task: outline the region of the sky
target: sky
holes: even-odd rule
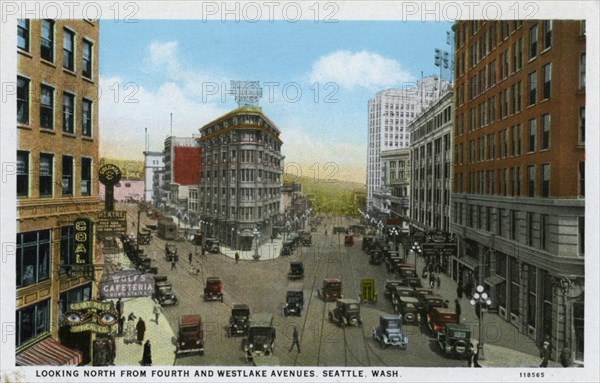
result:
[[[150,150],[162,150],[164,139],[171,134],[170,117],[172,113],[172,135],[179,136],[196,136],[203,125],[237,107],[234,97],[229,93],[231,80],[259,81],[263,88],[263,98],[258,102],[263,111],[280,129],[287,171],[321,179],[329,177],[365,183],[368,121],[367,116],[368,100],[381,90],[404,86],[419,80],[422,75],[439,75],[439,68],[434,66],[434,48],[451,51],[445,37],[453,24],[447,22],[391,21],[340,21],[333,23],[270,21],[250,22],[183,20],[140,20],[136,23],[117,23],[103,19],[100,24],[100,151],[102,156],[143,161],[144,133],[148,129]]]

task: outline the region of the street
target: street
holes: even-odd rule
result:
[[[178,247],[179,261],[174,270],[164,256],[165,241],[154,236],[150,244],[142,248],[151,256],[161,275],[167,275],[179,297],[179,306],[165,306],[163,311],[176,334],[179,315],[201,314],[204,320],[205,340],[205,355],[187,355],[176,358],[176,365],[248,365],[241,347],[242,337],[227,337],[226,329],[233,304],[242,303],[248,304],[252,313],[266,312],[273,314],[277,335],[274,354],[282,365],[301,366],[466,366],[466,361],[448,359],[439,354],[437,344],[416,326],[405,326],[404,329],[409,338],[408,350],[402,350],[391,347],[382,350],[371,337],[372,327],[377,326],[380,313],[393,313],[392,303],[383,296],[385,280],[392,277],[386,273],[384,266],[370,266],[365,252],[360,249],[360,237],[354,246],[344,246],[344,234],[331,235],[333,226],[349,226],[357,221],[338,217],[325,219],[313,236],[313,246],[297,248],[292,255],[267,261],[240,261],[237,265],[234,260],[221,254],[207,254],[205,258],[194,255],[191,266],[188,261],[189,252],[195,253],[195,246],[189,242],[170,242]],[[374,278],[379,296],[378,302],[361,304],[362,327],[340,328],[328,321],[328,311],[335,307],[335,302],[324,303],[316,294],[325,277],[341,278],[344,298],[359,299],[361,278]],[[287,274],[291,260],[302,260],[305,268],[304,287],[304,308],[300,317],[284,317],[283,308],[288,281]],[[224,302],[205,302],[202,295],[205,281],[208,276],[221,276],[224,286]],[[298,327],[302,353],[289,352],[294,325]],[[129,204],[126,208],[130,219],[137,219],[137,206]],[[191,273],[192,266],[199,266],[201,271],[197,276]],[[141,226],[151,222],[142,213]]]

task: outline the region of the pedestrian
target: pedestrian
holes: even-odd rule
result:
[[[141,365],[144,366],[152,366],[152,360],[151,349],[150,340],[146,340],[145,344],[144,344],[142,361]]]
[[[156,302],[153,309],[153,313],[155,316],[155,321],[158,326],[158,322],[159,316],[162,310],[162,306],[160,305],[158,301],[156,301]]]
[[[176,269],[176,263],[175,258],[172,258],[171,263],[171,270]]]
[[[441,285],[441,279],[439,275],[438,275],[436,279],[437,288],[439,289]]]
[[[123,304],[121,298],[118,298],[117,302],[116,303],[116,309],[118,316],[118,318],[120,318],[122,314],[123,308]]]
[[[113,335],[111,333],[108,338],[108,347],[109,351],[108,356],[108,364],[115,366],[114,361],[116,357],[116,343]]]
[[[469,344],[466,349],[465,355],[467,360],[468,367],[473,367],[474,347],[473,343],[469,343]]]
[[[118,319],[118,329],[117,334],[118,336],[122,336],[123,334],[124,326],[125,322],[125,318],[122,314]]]
[[[239,252],[236,251],[235,256],[235,263],[238,263],[239,261]]]
[[[137,334],[137,342],[138,344],[142,344],[145,335],[146,327],[145,323],[141,317],[140,317],[136,326]]]
[[[189,260],[189,264],[193,263],[192,262],[192,256],[193,258],[192,252],[189,252],[189,257],[188,255]]]
[[[299,334],[296,326],[294,326],[293,331],[293,339],[289,352],[291,352],[295,344],[297,346],[297,350],[299,354],[301,352],[300,349]]]
[[[458,324],[460,324],[461,316],[461,308],[458,297],[457,299],[456,297],[455,302],[455,312],[457,316],[458,320]]]
[[[424,266],[423,270],[422,271],[422,278],[425,279],[427,278],[427,266]]]
[[[136,327],[134,321],[135,316],[134,316],[132,312],[129,316],[127,321],[125,325],[125,334],[124,343],[127,344],[134,342],[135,342],[136,338]]]
[[[475,305],[475,310],[477,318],[480,319],[481,315],[481,305],[478,301]]]
[[[472,293],[473,285],[471,282],[468,282],[465,287],[465,294],[467,297],[471,297]]]
[[[473,359],[473,366],[476,368],[481,368],[482,366],[478,363],[479,351],[480,348],[478,344],[478,347],[474,350]],[[480,345],[483,347],[483,344]]]
[[[429,279],[429,284],[431,289],[432,288],[433,290],[435,283],[435,276],[432,272]]]
[[[548,361],[550,357],[550,344],[548,340],[544,340],[542,347],[540,349],[540,356],[542,359],[542,361],[539,367],[546,368],[548,365]]]
[[[458,299],[462,299],[463,295],[463,288],[461,284],[459,283],[456,290]]]
[[[205,257],[205,250],[203,246],[202,249],[202,254],[201,252],[202,257]]]

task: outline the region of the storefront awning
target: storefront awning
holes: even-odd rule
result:
[[[484,283],[489,285],[490,286],[495,286],[505,281],[505,279],[497,275],[493,275],[484,279]]]
[[[57,366],[76,366],[82,362],[82,353],[68,348],[62,345],[57,341],[51,338],[48,338],[39,342],[16,355],[16,366],[40,366],[44,365]]]
[[[254,236],[252,230],[248,229],[245,229],[240,232],[240,236],[247,237],[252,237]]]

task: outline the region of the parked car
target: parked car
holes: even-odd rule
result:
[[[380,251],[374,249],[369,251],[369,263],[375,265],[380,265],[382,262],[382,256]]]
[[[227,333],[229,337],[236,335],[246,335],[250,324],[249,319],[250,315],[250,311],[249,307],[245,304],[234,304],[231,310],[231,315],[229,319],[229,324]]]
[[[395,291],[395,288],[402,285],[402,281],[398,280],[391,280],[387,279],[385,285],[384,294],[386,298],[391,299]]]
[[[281,251],[281,255],[284,256],[291,255],[294,249],[293,241],[287,240],[283,242],[283,243]]]
[[[348,326],[362,326],[362,319],[360,315],[360,304],[358,301],[350,299],[338,299],[336,302],[336,307],[329,312],[329,319],[331,322],[343,327]]]
[[[284,316],[294,315],[297,316],[301,316],[304,300],[303,302],[304,295],[302,286],[295,286],[288,289],[286,295],[286,302],[284,308],[283,307]]]
[[[434,294],[433,290],[429,288],[414,288],[414,290],[416,294],[417,299],[419,300],[418,307],[419,311],[422,311],[424,307],[425,303],[425,296],[432,295]]]
[[[193,353],[198,352],[201,356],[204,352],[204,334],[201,316],[196,314],[192,315],[183,315],[179,317],[178,326],[179,324],[176,349],[176,356],[186,353]]]
[[[178,305],[179,302],[177,296],[172,287],[172,283],[167,281],[167,276],[155,276],[155,290],[154,297],[158,302],[161,306],[172,305]]]
[[[152,259],[148,257],[140,257],[136,259],[135,263],[137,266],[137,268],[140,272],[145,273],[157,274],[158,270],[157,266],[152,266]]]
[[[337,299],[343,298],[342,289],[342,284],[340,279],[334,278],[327,278],[323,280],[322,287],[318,290],[318,294],[320,298],[321,298],[325,301],[334,301]]]
[[[276,336],[276,331],[273,325],[273,315],[269,313],[257,313],[250,316],[250,325],[247,337],[242,340],[242,348],[246,353],[249,360],[253,360],[254,356],[265,355],[271,355],[274,351],[274,344]]]
[[[395,309],[397,313],[401,316],[405,324],[413,324],[418,325],[420,322],[420,313],[418,309],[418,299],[413,297],[405,296],[399,297],[397,305],[395,305]]]
[[[345,235],[344,242],[345,245],[349,246],[353,246],[354,244],[354,236],[352,235]]]
[[[442,351],[445,355],[459,358],[463,358],[467,357],[467,351],[471,341],[470,337],[471,335],[471,331],[469,327],[463,324],[448,324],[442,330],[437,333],[437,341]]]
[[[194,234],[193,240],[193,244],[196,246],[202,246],[203,238],[203,232],[199,230],[197,230]]]
[[[348,234],[348,231],[346,227],[336,226],[334,227],[333,228],[333,234],[342,233]]]
[[[206,240],[204,246],[204,250],[210,253],[212,253],[216,254],[220,253],[220,242],[218,239],[214,238],[206,238]]]
[[[299,232],[299,241],[302,246],[311,246],[312,244],[312,235],[307,231],[303,231]]]
[[[364,302],[368,302],[373,303],[377,302],[378,294],[376,288],[374,279],[361,279],[361,288],[360,299],[361,303]]]
[[[408,342],[408,338],[404,333],[402,327],[402,320],[400,316],[391,314],[381,314],[379,320],[379,326],[373,328],[372,335],[376,342],[377,341],[381,348],[385,348],[390,345],[398,347],[404,350],[407,348]]]
[[[397,285],[392,291],[391,300],[393,305],[397,312],[397,307],[395,306],[399,305],[399,299],[402,297],[415,297],[415,293],[413,289],[409,287],[400,285]]]
[[[300,279],[304,278],[304,269],[303,262],[299,261],[293,261],[291,262],[290,263],[290,270],[288,274],[288,278],[291,279]]]
[[[361,249],[366,251],[369,250],[370,247],[373,242],[374,238],[375,237],[369,236],[364,236],[362,240]]]
[[[150,230],[142,230],[139,234],[137,240],[140,245],[147,245],[149,244],[151,239],[152,239],[152,234]]]
[[[210,301],[215,300],[219,300],[223,303],[222,280],[218,277],[208,277],[206,281],[206,285],[204,289],[204,296],[205,300]]]
[[[423,308],[421,312],[421,316],[425,323],[425,324],[429,324],[429,318],[431,311],[435,308],[448,308],[448,301],[442,297],[436,294],[428,295],[424,296],[423,304]]]
[[[439,307],[433,307],[430,311],[427,317],[428,327],[432,334],[435,334],[443,329],[446,325],[451,324],[458,324],[459,320],[458,315],[452,310],[447,308]]]

